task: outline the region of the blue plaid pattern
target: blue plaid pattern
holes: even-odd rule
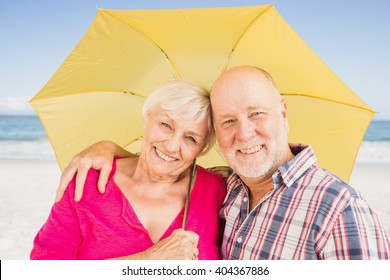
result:
[[[319,167],[314,152],[310,146],[296,145],[290,145],[291,149],[296,156],[273,174],[274,189],[267,193],[253,210],[249,213],[249,190],[234,172],[227,178],[228,194],[220,212],[220,217],[226,220],[223,242],[221,249],[223,259],[279,259],[388,259],[390,250],[389,240],[376,215],[359,193],[345,182],[330,172]]]

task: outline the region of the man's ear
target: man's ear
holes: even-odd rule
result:
[[[285,100],[283,98],[281,101],[281,113],[283,117],[287,130],[289,131],[288,118],[287,108],[287,104]]]

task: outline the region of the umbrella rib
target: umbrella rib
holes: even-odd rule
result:
[[[141,140],[143,137],[144,136],[139,136],[141,137],[138,137],[127,143],[123,145],[120,146],[125,147],[126,147],[137,141]]]
[[[180,76],[174,64],[165,51],[153,40],[148,36],[130,24],[125,22],[119,17],[114,14],[111,13],[110,10],[102,10],[114,18],[118,20],[124,24],[128,26],[134,30],[142,36],[147,40],[156,46],[162,53],[166,59],[169,66],[172,71],[175,78],[180,78]]]
[[[371,109],[360,106],[347,103],[336,100],[325,98],[314,96],[308,94],[290,93],[281,93],[282,96],[300,96],[315,99],[326,101],[342,105],[359,109],[367,111],[373,113],[375,113],[375,111],[371,110]]]
[[[95,91],[78,92],[74,92],[70,95],[72,95],[93,94],[98,92],[101,93],[123,94],[129,94],[135,97],[139,98],[143,101],[145,101],[147,97],[146,97],[143,95],[132,91],[122,90],[124,91],[119,91],[99,90],[93,90]],[[42,100],[46,100],[60,98],[67,97],[65,96],[59,95],[61,96],[45,96],[42,98],[38,98],[36,94],[35,96],[31,98],[28,102],[28,103],[32,104],[36,104],[40,102]]]
[[[259,14],[256,17],[247,27],[241,35],[237,40],[230,52],[229,55],[228,59],[227,59],[224,68],[223,66],[223,71],[220,73],[222,73],[226,70],[228,65],[229,65],[231,58],[237,46],[241,40],[248,31],[260,17],[270,9],[274,7],[274,4],[270,4],[269,7],[264,10]]]

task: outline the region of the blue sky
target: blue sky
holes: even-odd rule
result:
[[[358,95],[378,113],[374,119],[390,119],[390,90],[388,85],[390,78],[390,0],[374,1],[346,0],[298,0],[264,1],[180,0],[142,0],[103,1],[91,0],[27,0],[23,1],[7,0],[0,0],[0,114],[34,114],[27,101],[38,92],[64,60],[86,31],[96,14],[97,8],[122,9],[150,9],[200,7],[215,7],[268,4],[273,2],[279,12],[299,35],[335,73]]]

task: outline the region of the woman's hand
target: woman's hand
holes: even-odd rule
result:
[[[95,144],[73,157],[68,166],[64,169],[56,195],[56,202],[60,201],[66,189],[73,177],[77,174],[76,180],[75,197],[75,201],[78,201],[82,198],[84,185],[89,168],[93,168],[100,171],[98,183],[98,189],[100,193],[104,193],[107,181],[112,168],[112,164],[115,156],[127,157],[131,155],[131,154],[114,143],[110,141],[102,141]]]
[[[197,248],[199,237],[197,234],[191,231],[186,231],[182,229],[177,229],[168,237],[161,241],[156,243],[153,247],[145,251],[146,255],[146,259],[155,260],[186,260],[197,259],[199,252]]]
[[[191,231],[186,231],[182,229],[177,229],[168,237],[158,242],[152,247],[143,252],[132,255],[116,258],[113,259],[120,260],[194,260],[198,258],[199,252],[197,248],[199,237],[197,234]]]

